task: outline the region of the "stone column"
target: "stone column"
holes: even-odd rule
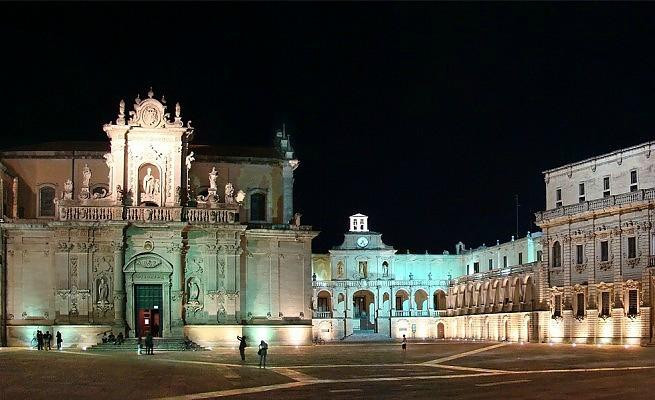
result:
[[[124,254],[124,245],[122,241],[113,243],[112,247],[114,259],[113,274],[114,324],[117,328],[121,328],[125,326],[125,302],[126,298],[125,293],[125,283],[123,270]],[[130,326],[130,331],[135,332],[135,326]]]
[[[183,314],[184,294],[185,289],[183,285],[184,273],[184,261],[185,253],[183,243],[172,243],[169,250],[172,255],[171,259],[173,266],[173,272],[171,277],[170,290],[170,334],[174,337],[182,337],[184,328]]]
[[[293,189],[294,179],[293,172],[298,165],[298,161],[294,160],[289,160],[284,162],[282,174],[283,178],[283,218],[282,223],[288,223],[293,217]]]

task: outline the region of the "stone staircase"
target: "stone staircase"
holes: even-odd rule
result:
[[[365,332],[355,332],[342,340],[342,342],[349,342],[353,343],[364,342],[391,342],[393,341],[388,334],[383,333]]]
[[[111,343],[100,343],[87,348],[86,351],[93,352],[136,352],[137,348],[137,338],[127,338],[122,344],[118,345]],[[154,338],[154,352],[169,351],[193,351],[185,349],[184,339],[182,338]],[[194,343],[193,348],[201,351],[206,349]],[[142,340],[142,353],[145,353],[145,340]]]

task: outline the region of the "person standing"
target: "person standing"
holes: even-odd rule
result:
[[[57,330],[56,336],[57,350],[61,350],[61,345],[63,341],[62,338],[61,333],[58,331]]]
[[[37,330],[37,349],[39,350],[43,350],[44,337],[42,332],[39,330]]]
[[[142,343],[142,339],[140,335],[137,338],[137,354],[140,355],[141,355]]]
[[[46,331],[46,334],[44,335],[45,343],[45,349],[47,350],[51,350],[52,335],[51,335],[49,331]]]
[[[259,366],[261,368],[265,368],[266,366],[266,360],[267,356],[268,344],[263,340],[261,340],[259,347],[258,353],[260,357],[260,361]]]
[[[241,358],[242,361],[245,362],[245,349],[247,346],[246,340],[246,336],[237,336],[237,340],[238,339],[240,343],[239,346],[239,350]]]
[[[149,331],[145,339],[146,351],[147,356],[148,354],[152,355],[154,347],[153,338],[152,334]]]
[[[407,340],[405,335],[403,335],[403,338],[401,343],[401,347],[403,351],[403,354],[407,353],[406,352],[407,344]]]

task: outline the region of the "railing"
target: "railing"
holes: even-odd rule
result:
[[[397,317],[410,317],[411,315],[411,311],[407,310],[393,310],[392,312],[392,316]]]
[[[237,209],[215,209],[193,208],[185,208],[184,211],[185,220],[191,223],[234,223],[236,219]]]
[[[581,212],[598,210],[616,205],[622,205],[645,200],[651,200],[655,199],[655,188],[650,188],[627,193],[620,194],[600,199],[591,200],[586,202],[569,205],[550,210],[542,211],[535,213],[536,222],[564,216],[573,215]]]
[[[480,273],[462,276],[456,279],[452,280],[452,284],[458,284],[465,283],[471,281],[476,281],[489,278],[509,276],[527,272],[533,271],[534,267],[538,265],[539,261],[534,261],[534,262],[506,268],[489,271],[482,272]]]
[[[655,255],[650,255],[649,257],[648,266],[650,267],[654,267],[655,265]]]
[[[448,311],[446,310],[431,310],[430,312],[432,317],[445,317],[448,315]]]
[[[313,318],[316,319],[331,319],[332,317],[332,312],[330,311],[322,312],[324,311],[317,311],[313,312]]]
[[[159,222],[168,221],[181,221],[181,207],[126,207],[126,220],[131,221],[155,221]]]
[[[59,206],[58,215],[59,220],[64,221],[73,221],[71,220],[86,221],[113,220],[123,220],[123,207],[101,206]]]
[[[389,287],[425,287],[446,288],[449,284],[449,280],[369,280],[361,279],[363,280],[340,280],[318,281],[313,281],[312,286],[316,288],[342,288],[351,287],[366,288]]]

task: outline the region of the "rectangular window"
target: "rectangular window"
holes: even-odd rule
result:
[[[470,274],[470,265],[467,265],[466,268],[466,273],[467,275]]]
[[[601,295],[601,316],[610,316],[610,293],[608,292],[602,292]]]
[[[583,245],[576,245],[576,264],[581,265],[579,264],[583,264]]]
[[[577,316],[580,317],[584,317],[585,315],[585,297],[584,293],[577,293],[577,298],[576,296],[577,302]]]
[[[554,298],[554,303],[555,301],[554,308],[554,314],[552,314],[556,317],[561,317],[561,295],[555,295]]]
[[[488,269],[491,270],[493,269],[493,259],[489,259],[488,262]]]
[[[638,179],[637,170],[633,170],[631,171],[630,172],[630,191],[633,192],[638,190]]]
[[[634,237],[628,237],[628,258],[636,258],[636,238]]]
[[[609,252],[608,241],[602,241],[600,242],[601,252],[601,261],[608,261],[609,259]]]
[[[403,298],[400,296],[396,296],[395,300],[395,309],[398,310],[403,310]]]
[[[603,197],[605,198],[610,197],[610,177],[608,176],[603,178]]]
[[[585,200],[585,185],[584,183],[580,183],[579,186],[579,202],[584,202]]]
[[[522,252],[519,252],[518,255],[518,265],[522,265],[523,263]]]
[[[507,268],[507,256],[503,256],[503,268]]]
[[[478,273],[480,272],[479,267],[479,262],[474,262],[474,273]]]
[[[537,261],[542,261],[542,252],[543,251],[539,250],[537,252]]]
[[[561,207],[562,205],[562,195],[561,188],[557,188],[559,189],[556,189],[556,207]]]
[[[638,311],[638,304],[637,300],[638,300],[637,290],[632,289],[634,290],[629,290],[628,295],[629,299],[628,315],[637,315]]]

